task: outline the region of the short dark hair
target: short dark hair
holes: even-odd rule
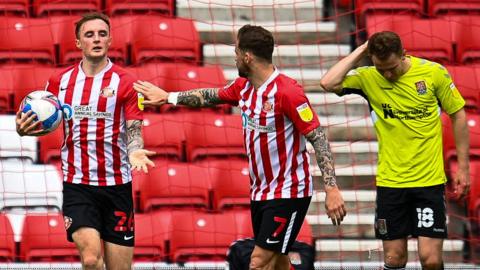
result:
[[[102,13],[96,12],[92,12],[84,14],[83,14],[81,18],[75,25],[75,34],[77,39],[79,39],[80,31],[81,28],[84,23],[88,21],[99,19],[103,21],[108,25],[108,29],[110,30],[110,20],[108,16]]]
[[[382,32],[378,32],[374,34],[369,38],[368,45],[368,54],[371,56],[375,56],[381,60],[386,60],[391,54],[395,54],[402,57],[404,51],[400,37],[396,33],[389,31],[384,31]]]
[[[238,48],[243,51],[248,51],[252,53],[256,56],[268,62],[268,63],[272,63],[272,57],[274,46],[274,39],[272,33],[260,26],[256,26],[247,24],[240,28],[237,35],[238,43]]]

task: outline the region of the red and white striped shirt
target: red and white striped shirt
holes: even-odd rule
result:
[[[251,200],[258,201],[285,198],[301,198],[311,196],[313,192],[312,177],[309,171],[309,156],[306,149],[306,140],[305,135],[319,126],[319,122],[301,86],[294,80],[282,74],[275,70],[266,82],[258,89],[254,89],[253,85],[245,78],[238,78],[231,84],[220,90],[219,97],[226,102],[239,106],[242,112],[244,141],[249,159],[251,190]]]
[[[48,82],[46,89],[56,95],[63,106],[66,119],[64,119],[64,141],[61,152],[64,181],[71,183],[99,186],[109,186],[127,183],[131,181],[131,173],[127,153],[126,120],[143,120],[143,114],[139,107],[137,94],[133,89],[134,78],[123,69],[113,64],[109,61],[107,66],[100,72],[93,77],[87,77],[81,67],[81,63],[70,67],[52,76]]]

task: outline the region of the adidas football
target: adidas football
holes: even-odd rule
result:
[[[48,134],[56,129],[59,125],[63,117],[63,112],[59,101],[57,97],[51,93],[47,91],[43,90],[38,90],[30,93],[25,97],[21,103],[20,108],[24,114],[31,110],[36,116],[35,121],[39,121],[43,124],[39,128],[45,130],[40,135]]]

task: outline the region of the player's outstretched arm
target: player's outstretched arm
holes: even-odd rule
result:
[[[322,173],[326,194],[325,206],[328,216],[334,225],[340,225],[341,222],[346,214],[346,211],[343,198],[337,186],[332,153],[329,144],[324,128],[318,127],[305,136],[312,145],[315,151],[315,154],[318,165]]]
[[[135,90],[143,95],[146,100],[142,103],[145,105],[159,106],[168,103],[176,105],[185,105],[191,107],[204,107],[211,106],[223,103],[218,94],[220,88],[207,88],[195,89],[183,92],[167,92],[160,88],[146,81],[137,81],[134,85]]]
[[[147,165],[154,167],[154,163],[147,157],[150,156],[155,155],[155,152],[150,151],[143,149],[144,145],[142,135],[142,129],[141,131],[142,121],[140,120],[128,120],[126,124],[127,142],[127,152],[129,157],[129,161],[131,165],[133,170],[139,171],[141,168],[146,174],[148,171]]]
[[[365,43],[356,48],[354,51],[331,67],[323,77],[320,81],[320,83],[323,89],[328,92],[340,93],[342,90],[342,83],[345,77],[350,70],[367,54],[367,50],[368,42]]]
[[[38,128],[42,125],[40,121],[35,121],[36,115],[31,111],[26,112],[28,113],[23,113],[20,109],[16,114],[16,129],[17,133],[21,136],[40,136],[44,134],[44,130]]]

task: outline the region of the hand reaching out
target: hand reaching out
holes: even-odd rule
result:
[[[146,81],[141,81],[139,80],[133,84],[134,90],[143,95],[145,99],[143,102],[143,105],[158,106],[160,106],[166,103],[167,103],[168,93],[162,89]]]

